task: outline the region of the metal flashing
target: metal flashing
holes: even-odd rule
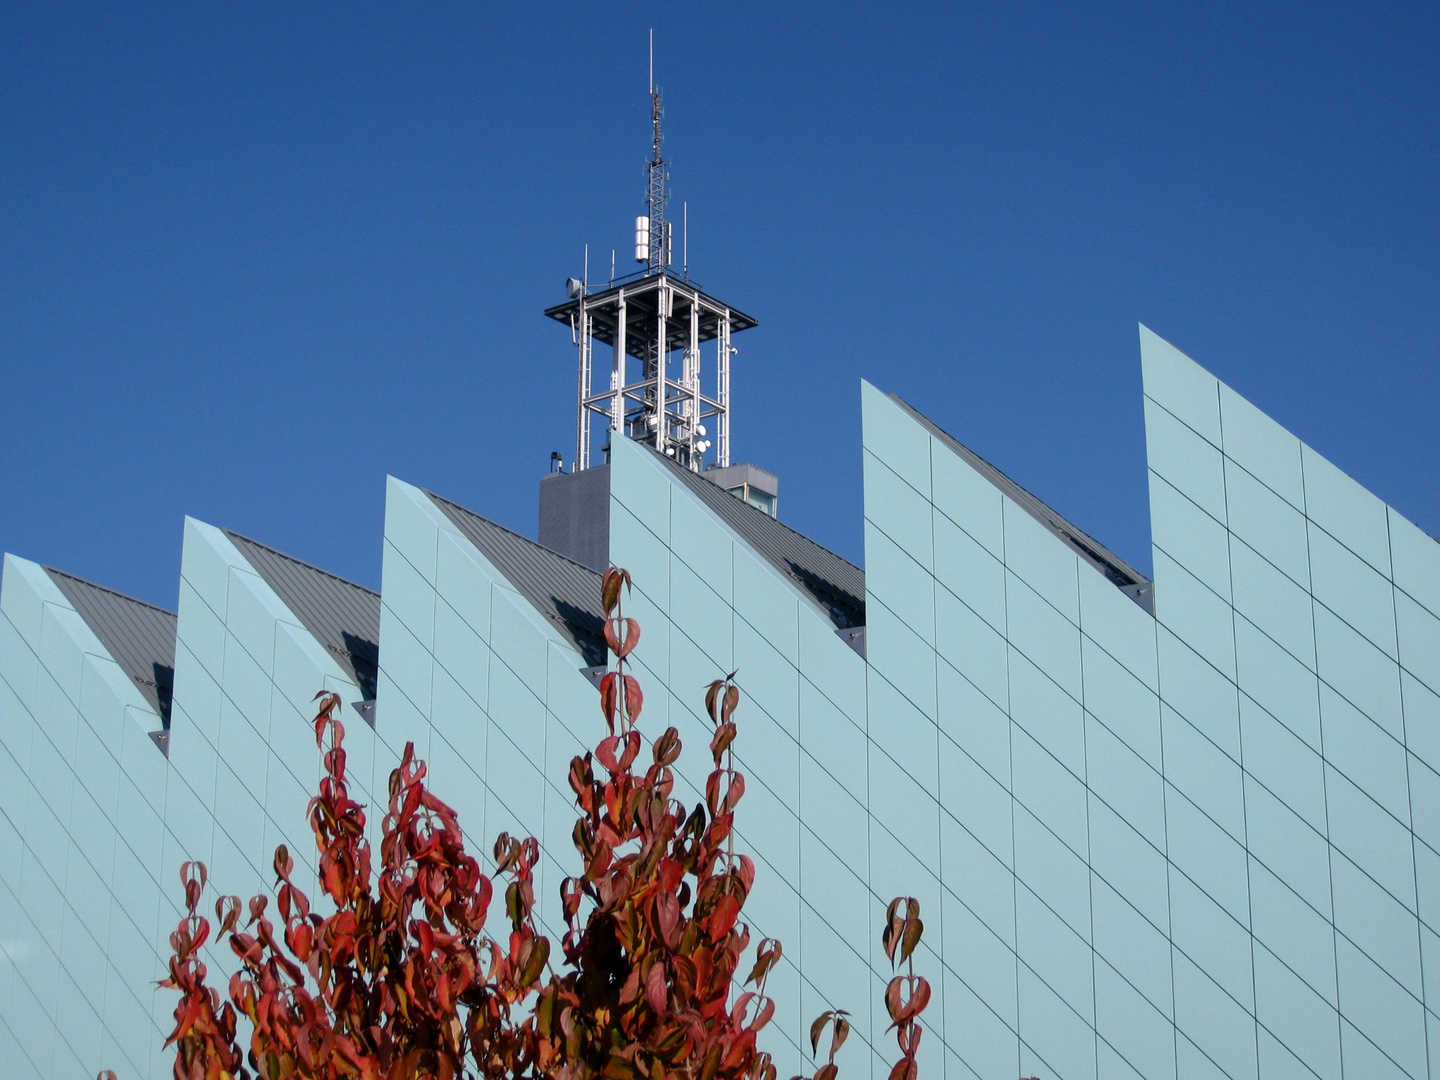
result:
[[[378,593],[227,529],[223,532],[318,643],[329,652],[353,679],[367,701],[376,697],[381,597]]]
[[[172,612],[46,565],[46,572],[95,634],[110,655],[141,692],[160,718],[162,731],[169,728],[173,690],[177,616]]]
[[[1149,614],[1154,615],[1154,582],[1088,534],[1076,526],[911,406],[896,394],[890,393],[889,397],[934,436],[940,440],[1012,501],[1101,572],[1127,596]]]
[[[585,659],[588,666],[605,665],[607,655],[603,634],[604,613],[601,604],[601,574],[430,491],[425,494],[508,581]]]
[[[677,480],[692,492],[748,543],[753,550],[812,597],[829,616],[837,629],[845,630],[865,625],[865,574],[864,570],[767,514],[735,497],[709,480],[705,474],[692,472],[646,446],[656,460],[663,463]]]

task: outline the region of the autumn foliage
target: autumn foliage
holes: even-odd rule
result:
[[[283,846],[275,851],[275,899],[222,897],[215,903],[216,931],[238,961],[224,993],[211,984],[200,954],[213,925],[199,910],[208,875],[202,864],[181,867],[187,913],[172,935],[167,987],[179,993],[172,1035],[176,1080],[437,1080],[538,1077],[560,1080],[776,1080],[776,1068],[756,1040],[775,1012],[765,982],[782,955],[779,941],[760,940],[748,973],[738,968],[751,936],[740,915],[755,881],[755,864],[734,849],[734,814],[745,788],[731,754],[740,695],[732,676],[713,682],[706,694],[712,764],[702,800],[689,808],[673,795],[680,738],[672,726],[647,746],[637,727],[644,695],[627,667],[641,628],[621,610],[630,575],[613,569],[604,576],[605,637],[615,662],[599,688],[607,732],[592,752],[573,759],[568,776],[578,811],[573,838],[583,869],[560,886],[565,931],[557,959],[534,921],[533,871],[540,852],[535,840],[500,835],[493,849],[495,878],[504,884],[504,916],[490,921],[494,884],[466,850],[456,814],[424,785],[426,770],[409,745],[391,778],[378,862],[366,837],[366,812],[350,795],[338,697],[321,694],[314,734],[324,754],[324,777],[307,813],[318,847],[323,916],[293,879],[295,861]],[[915,1080],[920,1016],[931,991],[910,965],[922,928],[914,899],[892,902],[882,941],[892,963],[907,965],[886,989],[885,1000],[902,1053],[890,1080]],[[845,1012],[827,1012],[811,1028],[812,1050],[828,1025],[832,1032],[829,1054],[813,1080],[835,1080],[835,1054],[850,1030]]]

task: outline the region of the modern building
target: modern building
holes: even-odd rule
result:
[[[1440,545],[1160,338],[1140,329],[1155,569],[1153,582],[901,400],[862,384],[866,567],[862,570],[778,521],[774,475],[729,461],[729,335],[755,323],[671,271],[662,179],[636,242],[646,269],[602,289],[573,281],[571,301],[549,313],[575,327],[581,374],[576,469],[542,480],[539,544],[401,479],[388,479],[380,595],[232,532],[187,519],[177,614],[9,554],[0,587],[0,1065],[4,1077],[165,1077],[171,994],[155,988],[179,910],[181,861],[204,860],[216,890],[246,894],[266,888],[274,845],[313,860],[304,811],[320,767],[309,721],[316,691],[338,691],[348,703],[350,771],[374,808],[405,742],[413,741],[482,859],[500,830],[540,837],[542,911],[554,917],[558,881],[576,865],[566,767],[602,730],[593,683],[603,666],[598,571],[613,563],[632,571],[647,733],[675,724],[685,740],[680,797],[694,801],[705,770],[702,686],[733,669],[744,692],[737,755],[749,781],[739,832],[760,869],[747,917],[756,933],[785,942],[768,1045],[784,1075],[807,1070],[805,1028],[822,1009],[848,1008],[856,1024],[841,1075],[883,1077],[893,1056],[879,993],[889,972],[877,939],[883,905],[898,893],[919,897],[927,928],[918,967],[935,986],[921,1055],[927,1078],[1440,1079]],[[596,389],[593,341],[612,345],[611,381]],[[716,389],[702,390],[701,347],[714,342]],[[591,456],[597,416],[607,443]]]

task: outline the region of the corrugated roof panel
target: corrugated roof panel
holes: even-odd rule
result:
[[[1099,570],[1138,605],[1153,615],[1153,582],[1098,541],[1077,527],[911,406],[893,392],[889,397],[1015,503]]]
[[[582,654],[590,665],[597,666],[606,663],[601,600],[601,574],[567,558],[428,490],[425,494],[530,603]]]
[[[681,482],[694,493],[759,554],[813,597],[829,615],[838,630],[865,625],[865,574],[864,570],[767,514],[732,495],[700,474],[692,472],[650,448],[646,447]]]
[[[227,529],[225,533],[300,622],[354,679],[367,700],[375,698],[381,601],[380,594]]]
[[[46,571],[117,663],[154,708],[165,729],[169,728],[173,688],[177,617],[175,613],[47,566]]]

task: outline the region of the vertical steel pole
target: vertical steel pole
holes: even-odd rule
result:
[[[590,391],[589,349],[589,315],[583,295],[579,304],[576,321],[572,323],[578,352],[578,384],[577,443],[574,467],[578,472],[588,465],[588,437],[589,429],[586,399]]]
[[[657,317],[656,334],[656,365],[654,375],[656,449],[661,453],[665,453],[668,439],[666,407],[666,377],[667,311],[668,287],[662,279],[656,294]]]
[[[730,392],[730,350],[731,317],[728,308],[722,316],[717,335],[717,399],[719,406],[716,417],[717,464],[721,469],[730,466],[730,416],[729,412]]]
[[[624,426],[625,411],[624,388],[626,384],[627,336],[627,308],[623,288],[619,294],[617,312],[617,324],[612,363],[611,384],[612,396],[610,400],[610,425],[613,432],[618,432],[620,436],[625,435]]]
[[[697,427],[701,410],[700,406],[701,358],[699,349],[700,305],[698,293],[692,293],[690,298],[689,343],[686,353],[686,386],[689,396],[686,407],[687,417],[687,436],[692,448],[689,465],[692,471],[700,471],[702,455],[693,450],[697,439]]]

